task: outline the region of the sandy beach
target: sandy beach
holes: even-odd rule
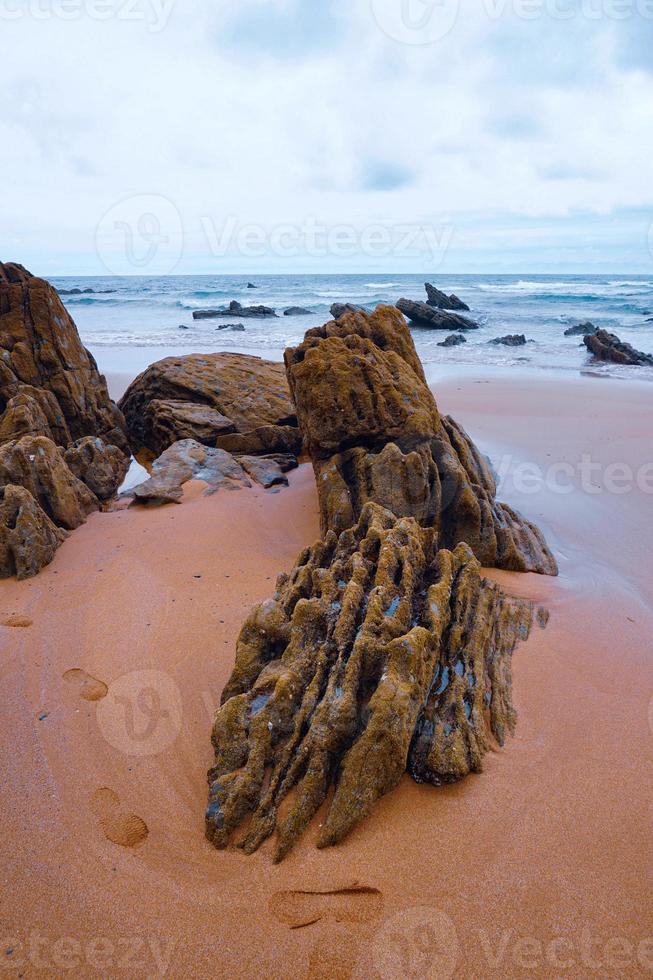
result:
[[[236,636],[252,605],[272,593],[277,573],[291,567],[299,551],[320,535],[312,467],[303,463],[280,493],[254,489],[204,495],[202,483],[187,484],[183,504],[93,513],[35,580],[2,582],[0,598],[4,731],[1,770],[4,789],[2,966],[15,976],[246,977],[639,977],[653,971],[653,917],[651,913],[651,763],[653,759],[653,586],[650,579],[653,405],[648,384],[595,378],[551,380],[512,372],[485,374],[438,382],[435,392],[439,407],[457,418],[505,476],[500,496],[539,524],[561,565],[558,579],[490,571],[508,592],[534,599],[552,612],[547,630],[536,629],[513,659],[514,699],[519,715],[516,737],[487,757],[484,773],[439,790],[405,778],[341,846],[316,850],[317,821],[281,866],[271,864],[269,842],[250,858],[237,851],[216,852],[203,837],[212,714],[233,666]],[[109,378],[114,397],[123,390],[129,376]]]

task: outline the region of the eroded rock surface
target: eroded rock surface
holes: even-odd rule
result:
[[[409,332],[401,315],[392,307],[379,307],[373,314],[355,313],[307,333],[302,344],[285,352],[287,372],[305,444],[314,464],[323,532],[343,530],[357,522],[365,502],[373,500],[399,517],[410,516],[438,531],[442,545],[451,548],[464,541],[483,564],[511,570],[556,574],[556,564],[538,529],[496,499],[496,485],[490,466],[460,426],[440,413],[428,387]]]
[[[624,365],[653,365],[653,355],[648,354],[638,351],[629,344],[620,340],[618,336],[603,330],[598,330],[594,333],[586,335],[584,339],[585,346],[593,356],[599,360],[612,362]]]
[[[238,843],[249,854],[277,830],[276,859],[280,861],[295,843],[332,789],[333,796],[317,842],[321,848],[339,842],[408,771],[417,780],[439,785],[481,770],[484,753],[514,728],[515,714],[510,695],[510,660],[516,641],[527,638],[533,614],[530,605],[509,599],[481,576],[479,564],[464,544],[452,552],[438,549],[438,534],[409,517],[399,518],[374,503],[364,505],[358,523],[338,536],[332,532],[301,555],[290,576],[280,576],[275,597],[255,608],[240,633],[234,672],[225,690],[212,732],[216,763],[210,771],[206,833],[216,847],[226,847],[245,823]],[[279,806],[292,790],[292,799],[281,817]]]
[[[443,330],[458,332],[478,329],[478,323],[470,318],[464,317],[456,313],[433,307],[425,303],[402,298],[397,302],[396,307],[416,326],[430,329]]]
[[[0,578],[15,576],[20,580],[34,576],[45,566],[51,562],[58,547],[67,536],[67,532],[54,524],[26,487],[8,484],[0,486]]]
[[[216,353],[169,357],[152,364],[128,388],[120,403],[135,453],[145,449],[157,455],[177,441],[190,438],[212,447],[222,446],[224,436],[239,435],[241,452],[255,454],[264,439],[266,452],[285,452],[289,442],[288,428],[295,429],[295,439],[301,439],[283,365],[252,356],[232,353]]]
[[[469,311],[471,308],[454,294],[448,295],[427,282],[425,286],[427,294],[427,305],[440,309],[459,311]]]

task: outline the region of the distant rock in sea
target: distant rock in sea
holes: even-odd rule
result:
[[[478,329],[479,323],[455,313],[437,309],[425,303],[402,298],[396,303],[396,307],[416,326],[429,329],[446,330],[457,332]]]
[[[618,336],[603,330],[599,330],[595,333],[588,335],[584,338],[585,345],[591,354],[598,360],[613,362],[618,364],[638,366],[647,365],[653,366],[653,355],[648,354],[638,351],[629,344],[620,340]]]
[[[427,305],[440,309],[459,311],[469,311],[469,306],[461,300],[454,294],[448,295],[438,289],[428,282],[424,284],[427,294]]]
[[[70,289],[58,289],[57,291],[60,296],[73,295],[83,295],[92,294],[101,295],[114,293],[118,290],[112,289],[100,290],[96,290],[90,287],[82,289],[77,287]]]
[[[229,330],[238,332],[245,331],[245,325],[238,323],[232,324],[221,324],[214,329],[219,330]]]
[[[526,345],[527,341],[525,335],[521,334],[515,334],[513,335],[507,335],[489,340],[488,343],[496,345],[502,345],[514,347]]]
[[[310,315],[313,311],[307,309],[299,306],[292,306],[284,310],[284,316]]]
[[[439,342],[437,346],[444,347],[452,347],[460,345],[466,343],[466,338],[461,334],[450,334],[443,342]]]
[[[599,329],[589,321],[575,325],[569,328],[564,331],[564,336],[584,336],[595,333]]]
[[[247,283],[247,288],[250,289],[254,289],[258,288],[258,286],[250,282]]]
[[[346,303],[333,303],[330,308],[330,312],[332,317],[337,320],[349,312],[365,311],[364,307],[356,304]]]
[[[240,317],[262,318],[269,317],[277,317],[277,312],[273,309],[262,305],[245,307],[235,300],[229,304],[228,308],[212,309],[203,309],[192,311],[193,318],[197,320],[202,319],[210,319],[236,315]]]

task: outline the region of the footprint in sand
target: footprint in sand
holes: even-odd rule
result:
[[[133,848],[143,843],[147,837],[149,832],[147,825],[140,817],[123,809],[118,795],[109,788],[104,787],[97,790],[91,798],[91,807],[100,821],[101,829],[108,840],[121,846]]]
[[[80,697],[87,701],[94,702],[102,700],[108,694],[108,686],[103,682],[95,678],[83,670],[78,668],[74,668],[66,671],[63,675],[63,679],[68,682],[75,683],[78,687]]]
[[[354,883],[341,888],[331,889],[277,891],[270,900],[270,911],[278,920],[293,929],[302,928],[313,924],[323,919],[332,919],[338,922],[368,922],[377,917],[383,908],[382,894],[378,889]]]
[[[6,618],[2,621],[2,625],[11,628],[26,628],[33,625],[32,619],[21,615],[15,614]]]

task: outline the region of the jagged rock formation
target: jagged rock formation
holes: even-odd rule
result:
[[[0,488],[6,487],[0,519],[3,556],[0,562],[0,577],[15,573],[22,577],[34,574],[49,561],[66,534],[60,529],[72,529],[80,525],[100,501],[113,497],[129,466],[129,451],[122,415],[110,399],[105,382],[89,352],[82,345],[75,326],[52,285],[33,276],[20,265],[0,263]]]
[[[429,329],[446,330],[456,332],[478,329],[479,324],[470,318],[464,317],[456,313],[434,308],[425,303],[402,298],[397,302],[396,307],[416,326]]]
[[[427,305],[440,309],[460,311],[469,311],[471,308],[454,294],[448,295],[438,289],[428,282],[424,284],[427,294]]]
[[[22,486],[9,485],[0,485],[0,578],[15,576],[20,580],[34,576],[46,565],[50,563],[58,547],[67,536],[68,532],[54,524],[29,491]]]
[[[521,334],[517,335],[506,335],[492,339],[487,342],[494,345],[513,346],[522,346],[527,343],[525,335]]]
[[[356,526],[337,536],[332,532],[301,555],[289,578],[281,575],[275,597],[255,608],[240,633],[234,670],[212,728],[216,763],[209,773],[209,803],[206,815],[207,836],[218,847],[226,847],[244,820],[252,817],[239,845],[249,854],[277,829],[276,859],[281,860],[300,836],[333,787],[334,793],[317,845],[334,845],[368,814],[378,799],[397,785],[406,769],[418,780],[438,785],[481,771],[484,752],[514,729],[515,715],[510,696],[510,658],[516,642],[529,636],[532,607],[506,598],[498,588],[482,579],[479,565],[464,544],[452,552],[437,549],[437,535],[411,518],[399,518],[373,503],[367,503]],[[284,817],[279,817],[279,805],[292,790],[294,795]]]
[[[275,317],[279,316],[274,309],[261,305],[245,307],[235,300],[230,302],[228,308],[210,309],[202,309],[193,311],[192,315],[194,320],[219,318],[226,316],[231,316],[259,318]]]
[[[308,332],[301,346],[286,351],[286,369],[306,447],[311,456],[315,470],[323,533],[330,529],[340,532],[356,522],[366,501],[374,500],[399,517],[410,516],[440,532],[442,545],[453,549],[460,541],[467,543],[482,564],[513,570],[556,574],[556,565],[538,529],[496,499],[496,484],[488,461],[480,455],[463,429],[450,418],[440,416],[404,320],[393,307],[378,307],[374,314],[354,313]]]
[[[615,335],[603,330],[598,330],[594,333],[586,335],[584,339],[585,346],[596,359],[624,365],[653,365],[653,356],[636,350],[630,344],[623,342]]]
[[[595,333],[599,329],[589,321],[587,321],[573,326],[564,331],[564,336],[584,336]]]
[[[379,307],[372,315],[356,312],[308,332],[302,345],[286,352],[286,366],[306,444],[314,462],[325,527],[323,540],[303,552],[292,572],[279,578],[275,595],[255,608],[240,631],[233,674],[224,691],[211,734],[216,762],[208,774],[207,838],[220,849],[235,841],[250,854],[276,831],[276,861],[285,856],[332,792],[317,846],[337,844],[408,771],[416,780],[440,785],[480,771],[486,750],[514,730],[516,714],[511,700],[511,655],[519,639],[527,639],[534,616],[531,604],[507,598],[498,587],[482,578],[478,557],[491,555],[503,567],[555,572],[555,562],[537,530],[494,500],[494,481],[488,464],[455,421],[439,416],[403,318],[392,307]]]
[[[437,346],[444,347],[449,347],[458,346],[462,344],[466,343],[466,338],[461,334],[452,334],[447,336],[443,342],[439,342]]]
[[[250,477],[265,487],[289,484],[285,473],[297,466],[296,457],[284,455],[257,457],[244,456],[236,457],[221,449],[207,447],[191,439],[184,439],[176,442],[162,453],[152,464],[151,477],[143,483],[126,492],[126,496],[134,497],[137,503],[160,504],[181,502],[184,484],[190,480],[200,480],[208,483],[206,493],[212,493],[220,489],[238,489],[242,487],[251,487]]]
[[[18,395],[24,394],[37,401],[44,414],[56,424],[51,433],[59,446],[89,435],[100,437],[105,444],[116,446],[127,454],[128,448],[122,416],[109,397],[104,377],[100,375],[92,355],[83,347],[75,326],[54,288],[48,283],[33,276],[21,266],[9,263],[0,265],[0,413],[4,413],[10,401]]]
[[[120,402],[134,451],[148,450],[157,456],[176,441],[190,438],[205,445],[250,454],[265,452],[300,452],[301,440],[283,366],[253,356],[231,353],[218,353],[166,358],[151,365],[131,384]]]
[[[345,303],[336,303],[331,304],[330,310],[331,316],[336,320],[340,319],[344,315],[349,312],[367,312],[365,307],[357,304]]]

